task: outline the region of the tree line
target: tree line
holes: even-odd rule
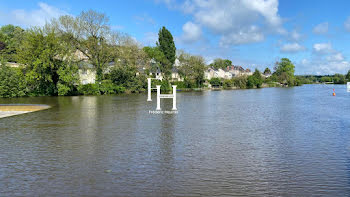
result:
[[[0,97],[37,96],[71,95],[88,94],[110,94],[124,92],[140,92],[146,90],[146,78],[150,72],[160,69],[166,82],[170,81],[172,68],[176,58],[176,47],[171,33],[164,27],[160,29],[158,42],[155,47],[143,47],[131,37],[124,33],[113,31],[109,23],[109,18],[104,14],[91,10],[82,12],[76,17],[70,15],[62,16],[47,23],[44,27],[34,27],[27,29],[11,25],[1,26],[0,31]],[[203,58],[183,53],[179,56],[183,64],[179,71],[191,88],[193,83],[200,87],[203,82],[203,76],[195,72],[204,72],[205,62]],[[79,78],[79,69],[87,65],[92,65],[92,69],[96,72],[96,84],[81,84]],[[7,66],[8,62],[13,62],[20,66],[16,68]],[[197,70],[193,72],[192,68]]]
[[[216,79],[205,81],[204,71],[208,68],[203,57],[192,55],[176,49],[173,37],[169,30],[163,26],[159,31],[156,46],[152,47],[148,46],[144,47],[127,34],[115,31],[111,28],[108,17],[104,14],[91,10],[81,12],[78,16],[65,15],[52,20],[42,27],[33,27],[26,29],[12,25],[5,25],[0,28],[0,97],[39,96],[113,94],[125,92],[142,92],[147,88],[146,79],[152,73],[161,72],[164,80],[156,83],[162,83],[162,91],[169,91],[173,83],[181,89],[203,88],[210,84],[227,88],[233,87],[244,88],[259,88],[266,84],[273,87],[277,84],[292,86],[307,82],[304,78],[294,76],[294,66],[289,59],[283,58],[275,66],[273,74],[268,68],[262,73],[272,75],[267,78],[262,76],[260,71],[256,69],[253,75],[249,76],[236,77],[230,80]],[[81,69],[92,69],[96,74],[96,83],[88,84],[81,84],[79,75]],[[230,60],[217,59],[208,67],[225,68],[233,64]],[[172,71],[177,58],[181,64],[175,68],[183,81],[172,81]],[[343,77],[334,75],[333,81],[343,81]],[[18,67],[8,67],[9,62],[15,62]],[[331,79],[323,78],[328,81]]]

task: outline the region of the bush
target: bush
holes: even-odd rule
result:
[[[225,89],[234,87],[234,79],[225,79],[223,83],[223,88]]]
[[[71,88],[63,84],[59,83],[57,84],[58,94],[59,96],[63,96],[68,95],[68,94],[71,90]]]
[[[189,88],[185,85],[187,84],[183,81],[179,81],[175,82],[172,82],[172,85],[177,85],[177,89],[184,89]]]
[[[7,66],[3,63],[0,67],[0,97],[5,97],[9,98],[10,97],[16,97],[25,96],[26,94],[26,85],[23,74],[19,68],[12,68]]]
[[[116,85],[110,80],[105,80],[103,81],[102,81],[99,87],[99,89],[101,94],[116,94],[125,92],[125,88],[121,86]]]
[[[218,78],[211,78],[213,79],[209,80],[209,83],[213,86],[217,86],[215,87],[222,86],[222,83],[220,79]]]
[[[234,78],[234,86],[238,87],[242,89],[245,89],[247,86],[247,78],[246,76],[242,76],[240,77]]]
[[[100,95],[100,92],[98,84],[87,84],[85,85],[79,85],[77,89],[78,89],[78,93],[84,95]]]

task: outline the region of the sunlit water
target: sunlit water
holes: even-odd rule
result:
[[[153,94],[153,102],[146,102],[147,96],[143,94],[108,96],[56,97],[1,99],[0,103],[50,104],[52,108],[43,111],[7,118],[0,120],[0,196],[201,196],[247,195],[252,196],[346,196],[350,195],[350,93],[346,92],[345,86],[319,85],[306,85],[301,87],[289,88],[270,88],[255,90],[214,91],[177,93],[178,114],[168,115],[159,115],[149,114],[149,110],[155,110],[156,102]],[[170,110],[172,106],[171,99],[162,102],[162,109]],[[337,97],[331,96],[333,87],[336,89]]]

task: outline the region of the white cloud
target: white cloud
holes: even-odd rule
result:
[[[302,36],[302,35],[295,30],[293,30],[290,34],[291,41],[292,40],[297,41],[301,40]]]
[[[323,43],[316,45],[316,48],[323,52],[319,53],[314,53],[311,59],[312,60],[303,59],[298,66],[303,72],[305,74],[318,74],[322,75],[325,74],[346,73],[350,68],[350,62],[346,60],[342,53],[338,51],[333,49],[331,45],[326,43]],[[315,48],[314,46],[314,50],[316,50]]]
[[[319,53],[324,54],[333,52],[332,44],[330,43],[317,43],[313,45],[313,48],[316,53]]]
[[[278,13],[278,0],[222,0],[218,1],[210,0],[186,0],[180,4],[176,4],[176,1],[172,0],[155,0],[158,2],[163,2],[170,7],[182,10],[185,14],[190,14],[193,18],[193,23],[197,24],[203,28],[206,28],[210,32],[220,37],[220,44],[231,45],[259,42],[263,41],[267,34],[287,34],[286,30],[282,26],[282,20]]]
[[[306,50],[306,48],[297,43],[286,43],[288,44],[284,44],[281,48],[281,52],[290,53],[294,53]]]
[[[42,26],[53,18],[58,18],[59,16],[68,14],[67,12],[58,8],[49,5],[45,3],[40,2],[38,5],[39,9],[31,10],[17,9],[1,15],[0,20],[3,24],[11,24],[18,25],[23,27],[36,26]]]
[[[193,23],[189,21],[190,22],[185,23],[182,28],[183,32],[183,34],[181,38],[182,41],[192,43],[198,41],[200,38],[201,40],[202,32],[202,31],[199,25]]]
[[[350,15],[344,23],[344,26],[347,31],[350,32]]]
[[[339,52],[336,53],[328,56],[325,58],[329,61],[343,61],[344,59],[343,54]]]
[[[260,42],[264,40],[264,34],[260,31],[258,27],[254,26],[249,26],[251,27],[244,29],[239,30],[241,31],[229,33],[222,36],[220,42],[220,46],[238,45],[243,44],[247,44],[251,43]]]
[[[327,34],[328,32],[329,26],[328,22],[324,22],[324,23],[319,24],[314,27],[313,29],[313,33],[316,34],[322,35],[323,34]]]

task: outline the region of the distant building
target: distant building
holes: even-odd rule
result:
[[[174,66],[172,69],[172,71],[171,75],[172,81],[184,81],[184,79],[179,75],[177,67]]]
[[[96,70],[95,70],[93,65],[85,61],[81,61],[78,65],[79,70],[78,70],[80,82],[83,85],[90,84],[94,84],[96,80]]]
[[[246,75],[248,76],[253,74],[250,69],[245,69],[241,66],[237,66],[231,65],[233,66],[228,66],[226,69],[227,72],[231,73],[233,77],[237,77]]]

